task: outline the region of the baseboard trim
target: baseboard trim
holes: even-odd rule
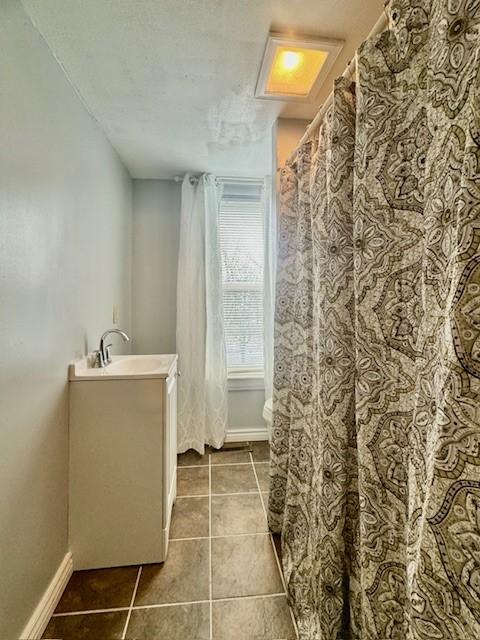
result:
[[[266,425],[260,425],[262,426],[244,427],[232,427],[227,430],[226,442],[234,442],[259,441],[268,440],[268,433]]]
[[[36,640],[41,638],[71,576],[73,572],[73,561],[71,552],[68,552],[64,557],[51,581],[30,618],[21,635],[19,640]]]

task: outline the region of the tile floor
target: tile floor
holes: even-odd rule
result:
[[[268,442],[250,443],[247,451],[211,450],[203,456],[191,451],[179,456],[177,474],[178,494],[172,517],[168,559],[162,564],[74,572],[43,637],[67,640],[103,639],[196,640],[294,640],[296,635],[291,614],[286,602],[284,585],[280,570],[278,541],[268,533],[266,518],[266,493],[268,489]]]

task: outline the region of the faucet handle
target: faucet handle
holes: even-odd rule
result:
[[[104,363],[104,359],[101,351],[99,350],[94,350],[92,353],[93,362],[92,363],[92,367],[95,368],[101,368],[105,366]]]

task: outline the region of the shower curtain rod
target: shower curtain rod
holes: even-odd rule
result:
[[[291,164],[294,160],[298,149],[303,144],[309,140],[311,136],[319,127],[324,114],[333,102],[333,90],[332,90],[325,102],[321,106],[315,117],[306,130],[296,147],[290,155],[287,162]],[[388,16],[385,9],[368,35],[366,41],[386,30],[388,26]],[[342,76],[347,78],[351,76],[351,74],[356,72],[357,62],[355,53],[355,56],[348,64]],[[385,1],[385,7],[390,3]]]

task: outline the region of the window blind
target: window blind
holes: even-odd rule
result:
[[[263,344],[263,286],[264,258],[264,224],[262,187],[258,183],[254,189],[231,185],[225,186],[220,204],[219,223],[219,232],[222,260],[224,299],[224,324],[228,373],[237,373],[262,372],[264,363]]]

